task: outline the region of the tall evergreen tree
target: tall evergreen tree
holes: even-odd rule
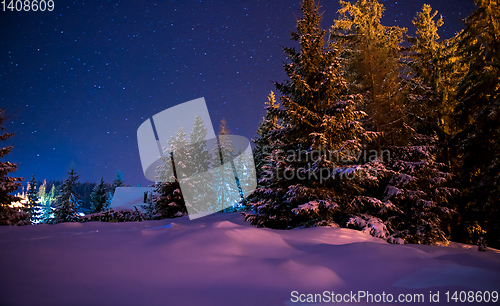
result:
[[[27,196],[28,200],[27,205],[27,211],[30,215],[31,217],[30,218],[32,223],[40,223],[41,219],[42,212],[41,209],[40,200],[38,196],[37,186],[37,182],[34,173],[30,182],[29,181],[29,186],[27,192]]]
[[[412,72],[406,77],[402,77],[403,68],[400,62],[403,58],[402,38],[406,30],[398,27],[385,27],[380,22],[385,8],[376,0],[360,0],[353,4],[341,1],[340,17],[332,28],[331,35],[333,45],[345,48],[343,62],[350,88],[356,92],[363,93],[365,97],[363,109],[368,113],[367,127],[384,134],[377,141],[377,150],[390,152],[390,158],[384,159],[378,174],[384,177],[379,186],[380,191],[366,194],[376,197],[375,201],[371,198],[358,198],[353,214],[364,214],[380,218],[394,235],[407,241],[418,243],[446,243],[448,234],[442,230],[446,220],[450,220],[454,212],[449,206],[449,198],[457,192],[449,186],[451,176],[438,158],[440,152],[436,148],[443,144],[445,139],[440,143],[435,141],[436,133],[440,132],[436,123],[441,108],[438,88],[441,70],[441,52],[443,47],[437,41],[437,27],[441,22],[434,23],[430,7],[425,6],[414,21],[417,28],[417,38],[409,38],[413,44],[406,59]],[[385,208],[381,209],[373,203],[385,203]],[[364,220],[353,223],[365,224]],[[385,211],[390,207],[390,212]]]
[[[304,16],[297,21],[297,30],[291,34],[291,39],[300,43],[300,51],[285,46],[284,51],[290,61],[284,67],[289,80],[284,83],[275,83],[276,88],[281,92],[281,107],[268,107],[268,112],[280,121],[280,126],[268,132],[268,138],[272,147],[272,154],[268,156],[266,168],[269,177],[253,194],[249,204],[254,207],[255,213],[249,213],[246,217],[253,225],[278,228],[288,228],[303,224],[307,225],[331,223],[335,214],[341,206],[347,206],[352,200],[351,196],[357,195],[364,189],[357,179],[348,179],[345,175],[362,169],[354,164],[353,156],[362,149],[362,140],[371,141],[377,134],[365,131],[360,120],[365,114],[356,109],[356,102],[363,98],[359,95],[350,95],[342,72],[339,58],[340,50],[325,45],[326,30],[321,30],[319,8],[312,0],[303,0],[301,10]],[[369,179],[365,183],[370,184]]]
[[[189,144],[188,149],[190,164],[193,168],[189,172],[189,179],[184,182],[190,185],[190,195],[183,194],[188,205],[194,205],[202,210],[204,206],[207,209],[212,206],[215,200],[212,183],[213,183],[211,173],[209,170],[212,165],[212,158],[207,145],[207,130],[200,116],[196,116],[192,131],[189,136]]]
[[[15,191],[21,186],[21,182],[25,178],[17,177],[12,177],[7,175],[17,170],[17,165],[12,163],[8,161],[0,161],[0,210],[5,208],[13,202],[19,201],[20,198],[9,194]],[[5,131],[4,122],[6,119],[5,114],[5,110],[2,108],[0,108],[0,132]],[[0,158],[2,158],[11,152],[14,146],[10,145],[0,149]],[[0,141],[7,141],[10,137],[14,136],[14,133],[8,133],[4,132],[4,133],[0,135]]]
[[[113,197],[117,187],[120,187],[124,186],[124,180],[122,171],[118,170],[117,170],[115,174],[115,178],[109,190],[109,194],[108,192],[106,207],[110,207],[113,199]]]
[[[434,20],[438,12],[433,12],[430,5],[424,4],[422,9],[412,21],[416,28],[416,37],[406,36],[411,45],[409,51],[407,63],[411,73],[408,79],[409,87],[409,109],[412,121],[416,127],[418,132],[433,136],[432,133],[439,131],[443,113],[440,94],[441,72],[443,64],[444,52],[445,44],[439,41],[438,28],[444,24],[441,15],[438,21]],[[442,133],[438,133],[442,139]]]
[[[79,198],[74,189],[77,183],[79,177],[76,173],[72,165],[68,173],[68,177],[60,187],[59,194],[56,200],[56,208],[54,212],[55,222],[73,222],[79,219],[76,211],[78,206],[78,202]]]
[[[38,197],[40,200],[41,213],[40,218],[40,223],[47,223],[51,217],[51,211],[52,213],[51,204],[51,200],[50,196],[51,196],[49,192],[47,192],[47,184],[46,180],[44,180],[42,185],[39,187],[38,192]]]
[[[91,200],[90,199],[92,213],[97,213],[107,209],[107,205],[108,201],[107,196],[107,192],[103,177],[99,182],[94,188],[90,196]]]
[[[281,128],[278,119],[274,113],[281,106],[276,100],[274,92],[272,90],[266,103],[265,101],[266,115],[260,123],[257,132],[257,136],[255,140],[253,140],[255,146],[253,152],[255,163],[256,172],[259,184],[263,183],[263,181],[267,179],[267,171],[265,167],[268,163],[268,158],[271,152],[268,151],[272,149],[272,143],[269,137],[272,132],[273,131]]]
[[[115,191],[117,187],[120,187],[124,185],[124,180],[122,171],[118,170],[117,172],[116,170],[115,178],[111,186],[110,195],[113,196]]]
[[[461,132],[456,135],[455,140],[458,156],[461,160],[461,188],[464,193],[464,202],[461,209],[466,220],[465,225],[465,234],[471,238],[468,242],[472,242],[484,233],[488,244],[500,248],[500,125],[500,5],[498,0],[477,0],[478,9],[465,20],[465,30],[458,35],[458,51],[464,64],[468,67],[467,72],[458,85],[457,96],[459,101],[455,110],[457,123]]]
[[[215,196],[215,200],[214,204],[210,209],[210,211],[220,211],[226,209],[234,209],[242,199],[240,192],[240,187],[235,179],[236,178],[235,171],[236,166],[234,162],[236,155],[234,145],[231,139],[230,132],[227,126],[227,122],[223,119],[221,122],[219,134],[217,138],[218,143],[214,148],[214,157],[213,165],[221,165],[212,169],[213,181],[213,193]]]
[[[158,181],[154,187],[157,194],[152,201],[147,207],[148,212],[156,219],[179,217],[187,214],[186,205],[184,198],[180,189],[179,179],[187,178],[192,169],[194,168],[190,160],[188,149],[189,143],[186,137],[187,135],[182,128],[168,141],[169,149],[165,148],[165,157],[161,158],[165,163],[158,168]],[[182,177],[178,177],[178,173],[182,173]]]
[[[422,9],[412,21],[416,28],[416,36],[406,36],[410,44],[405,61],[409,68],[407,77],[405,78],[408,101],[407,111],[410,123],[418,133],[437,138],[440,147],[444,148],[444,160],[449,164],[448,142],[451,134],[455,132],[452,113],[456,103],[454,89],[463,70],[455,53],[457,49],[452,40],[441,41],[437,30],[444,24],[442,16],[435,21],[438,11],[433,12],[430,5],[424,4]]]
[[[51,204],[52,206],[55,202],[57,198],[58,193],[57,192],[55,185],[56,184],[52,184],[51,189],[49,195],[50,206]]]
[[[386,135],[375,139],[379,152],[383,146],[404,144],[412,133],[412,128],[406,123],[403,87],[401,83],[401,43],[406,29],[395,26],[388,27],[381,24],[381,19],[386,8],[376,0],[360,0],[355,3],[340,0],[341,8],[339,12],[340,18],[336,20],[330,32],[332,43],[343,50],[342,56],[347,63],[346,77],[350,84],[350,88],[355,92],[363,94],[363,108],[368,114],[365,126],[371,130],[382,132]]]

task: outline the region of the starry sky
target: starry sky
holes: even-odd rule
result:
[[[63,180],[72,163],[81,181],[98,181],[102,176],[108,182],[112,181],[117,170],[123,171],[126,185],[151,184],[143,175],[137,144],[137,127],[148,118],[172,106],[201,97],[205,98],[216,133],[220,120],[225,118],[231,133],[253,139],[259,122],[265,113],[264,102],[274,86],[272,82],[286,80],[282,66],[285,59],[281,46],[294,46],[288,35],[294,30],[296,17],[300,17],[300,0],[200,0],[140,0],[114,1],[95,0],[79,1],[55,0],[55,9],[51,12],[22,12],[0,11],[0,106],[7,110],[6,130],[17,134],[7,142],[15,147],[6,159],[20,165],[14,175],[30,178],[34,173],[39,180]],[[469,15],[475,8],[472,0],[432,0],[381,1],[387,9],[382,24],[389,26],[396,25],[408,28],[408,34],[415,34],[411,21],[425,2],[443,15],[445,25],[439,29],[441,38],[448,38],[463,28],[461,20]],[[337,16],[338,1],[320,0],[324,28],[329,28]]]

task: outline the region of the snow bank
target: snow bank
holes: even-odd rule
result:
[[[321,227],[282,231],[251,227],[240,215],[219,213],[191,221],[186,217],[156,221],[117,223],[70,223],[16,227],[0,227],[1,270],[0,279],[0,305],[232,305],[326,305],[330,303],[295,303],[291,301],[291,292],[321,294],[325,291],[339,293],[362,290],[375,294],[389,293],[393,295],[423,293],[428,303],[429,291],[440,292],[440,302],[432,305],[449,305],[445,300],[445,291],[472,291],[500,290],[500,254],[494,251],[478,252],[475,247],[467,249],[465,245],[454,244],[450,247],[411,245],[392,245],[362,232],[343,228]],[[376,303],[376,305],[402,305],[399,303]],[[373,303],[358,303],[362,305],[373,305]]]

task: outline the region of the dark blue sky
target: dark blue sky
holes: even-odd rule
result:
[[[7,160],[20,164],[16,176],[30,177],[34,173],[38,179],[63,180],[72,162],[82,181],[98,181],[101,177],[110,182],[116,170],[123,170],[126,184],[150,184],[143,176],[137,145],[136,132],[142,121],[171,106],[204,96],[217,133],[220,119],[225,118],[232,133],[252,138],[264,113],[264,101],[273,87],[272,81],[283,81],[285,77],[281,64],[285,60],[280,46],[290,46],[289,33],[295,27],[295,16],[300,17],[300,0],[259,1],[255,0],[205,1],[181,0],[145,1],[68,1],[56,0],[53,12],[0,12],[0,107],[6,108],[9,117],[6,123],[7,131],[17,133],[8,143],[16,145]],[[443,15],[445,23],[440,32],[441,38],[448,38],[463,27],[460,20],[471,14],[475,6],[471,0],[417,1],[380,1],[387,7],[383,25],[397,25],[409,28],[408,34],[415,33],[410,21],[426,2]],[[323,24],[327,29],[336,17],[338,1],[322,0]]]

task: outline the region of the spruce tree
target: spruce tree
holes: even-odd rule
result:
[[[407,98],[407,115],[409,123],[418,133],[436,138],[443,149],[443,157],[446,163],[450,164],[448,144],[451,134],[455,132],[452,112],[456,102],[454,89],[463,70],[456,55],[456,46],[453,39],[441,41],[437,30],[444,24],[442,16],[435,21],[438,11],[433,12],[430,5],[424,4],[422,9],[412,21],[416,28],[416,36],[406,36],[410,45],[405,60],[409,72],[405,78]]]
[[[430,5],[424,4],[422,9],[412,21],[416,28],[416,37],[406,36],[411,45],[407,59],[407,64],[411,72],[408,79],[409,95],[408,94],[410,119],[418,132],[432,136],[436,133],[443,138],[443,134],[439,129],[444,116],[443,112],[443,108],[441,104],[442,100],[440,96],[441,71],[443,67],[444,47],[444,43],[439,41],[438,28],[444,24],[442,16],[437,20],[434,20],[438,12],[433,12]]]
[[[371,185],[370,179],[362,183],[356,178],[358,173],[363,167],[356,165],[353,157],[362,149],[362,140],[368,141],[376,137],[375,133],[365,131],[360,120],[365,114],[355,108],[362,96],[350,94],[341,69],[340,50],[325,45],[326,30],[321,30],[319,8],[312,0],[304,0],[301,9],[303,17],[297,21],[297,31],[291,33],[291,39],[300,43],[300,51],[285,46],[284,51],[290,62],[285,64],[284,68],[289,80],[284,83],[275,83],[276,88],[282,93],[280,107],[268,107],[268,112],[281,123],[267,133],[272,152],[264,166],[268,177],[252,195],[249,205],[253,206],[255,213],[248,213],[245,218],[254,225],[277,228],[288,228],[300,225],[329,224],[334,222],[335,214],[350,203],[353,196],[359,195],[364,189],[363,184]],[[347,173],[355,173],[352,177],[347,178]]]
[[[385,161],[384,165],[387,171],[386,175],[387,181],[381,200],[393,204],[397,212],[387,217],[386,226],[398,237],[410,243],[427,244],[447,244],[450,235],[449,226],[457,216],[456,212],[453,208],[453,201],[459,193],[450,183],[452,176],[445,165],[437,161],[436,146],[428,145],[430,139],[424,138],[427,145],[412,145],[397,147],[390,147],[391,158]]]
[[[196,116],[192,131],[189,135],[189,143],[187,150],[189,153],[190,164],[192,168],[189,172],[189,178],[184,181],[185,184],[190,186],[189,194],[184,194],[187,205],[193,205],[202,209],[205,207],[207,209],[213,205],[215,198],[212,189],[212,185],[213,181],[209,170],[212,165],[211,161],[212,157],[207,146],[207,130],[200,116]],[[213,141],[208,142],[213,144]]]
[[[91,212],[93,213],[97,213],[107,209],[107,205],[108,201],[107,196],[107,192],[103,178],[102,177],[98,184],[94,187],[92,192],[90,196]]]
[[[124,180],[122,171],[118,170],[117,172],[116,170],[115,178],[111,186],[110,192],[110,196],[112,197],[117,187],[120,187],[124,185]]]
[[[13,202],[19,201],[21,198],[11,195],[11,193],[17,190],[21,186],[21,182],[25,178],[17,177],[12,177],[7,175],[17,170],[17,165],[8,161],[0,161],[0,211],[7,208],[7,206]],[[5,114],[5,110],[2,108],[0,108],[0,130],[1,132],[5,131],[4,122],[6,119]],[[10,153],[14,146],[10,145],[0,149],[0,158],[4,159],[3,158]],[[8,133],[4,132],[4,133],[0,135],[0,141],[7,141],[10,137],[14,136],[14,133]]]
[[[217,140],[217,144],[214,148],[214,159],[213,164],[219,166],[213,168],[212,172],[213,178],[213,193],[215,196],[215,200],[214,204],[210,209],[210,211],[220,211],[225,209],[230,210],[235,209],[238,204],[242,199],[240,191],[241,191],[241,187],[235,179],[237,177],[235,173],[236,164],[234,164],[236,156],[235,148],[230,135],[230,132],[227,126],[227,122],[223,119],[221,120],[220,131]]]
[[[41,214],[40,217],[40,223],[47,223],[51,217],[50,218],[51,212],[51,204],[50,193],[47,192],[47,183],[45,179],[43,183],[39,188],[38,191],[38,197],[40,201]]]
[[[77,210],[79,197],[74,190],[77,183],[79,177],[74,170],[72,165],[68,173],[68,177],[60,187],[59,190],[59,194],[56,199],[56,208],[54,212],[54,216],[55,222],[73,222],[79,220],[76,210]]]
[[[113,199],[113,197],[117,187],[121,187],[124,186],[124,180],[122,171],[118,170],[117,170],[115,174],[115,178],[113,181],[109,190],[107,198],[107,202],[105,206],[110,207]]]
[[[386,8],[376,0],[360,0],[355,3],[340,0],[341,8],[339,12],[340,16],[332,27],[330,33],[331,42],[335,47],[342,48],[342,57],[346,63],[345,75],[350,84],[350,89],[354,92],[363,94],[363,109],[368,115],[365,121],[365,127],[376,132],[381,132],[386,135],[376,139],[377,148],[380,152],[382,146],[393,145],[398,145],[405,142],[412,133],[412,129],[407,123],[401,74],[402,38],[407,29],[394,26],[383,26],[380,22]]]
[[[272,90],[268,97],[268,101],[265,102],[266,116],[262,120],[257,131],[257,136],[255,140],[253,140],[255,146],[253,152],[255,162],[255,166],[259,185],[263,183],[267,178],[267,171],[265,168],[268,162],[268,157],[271,155],[272,145],[271,141],[269,137],[271,132],[278,129],[281,127],[276,116],[273,112],[280,108],[280,104],[276,100],[274,92]]]
[[[180,189],[179,179],[187,178],[189,173],[194,169],[193,165],[190,160],[188,149],[189,143],[186,137],[187,135],[182,128],[168,141],[169,149],[165,148],[165,155],[162,159],[164,164],[158,167],[158,182],[154,184],[155,191],[157,195],[153,197],[152,202],[146,207],[152,218],[157,219],[179,217],[187,214],[186,205],[184,198]],[[178,173],[182,173],[180,178]]]
[[[466,242],[473,243],[484,233],[487,243],[494,247],[500,247],[500,115],[500,5],[498,0],[477,0],[478,9],[465,20],[465,29],[457,37],[459,54],[462,62],[467,68],[467,72],[458,85],[457,92],[458,103],[455,109],[457,123],[460,131],[454,139],[457,148],[457,156],[461,160],[460,185],[464,195],[461,210],[465,220],[462,233],[470,238]]]
[[[56,189],[55,184],[52,184],[51,189],[49,195],[49,205],[51,206],[55,203],[57,199],[58,193]]]
[[[443,108],[442,104],[440,77],[443,44],[438,43],[437,28],[442,22],[434,22],[430,7],[425,6],[414,21],[417,28],[417,38],[409,37],[412,44],[406,58],[411,73],[407,77],[402,76],[403,68],[400,63],[403,58],[402,37],[406,30],[398,27],[386,27],[380,23],[385,8],[376,0],[360,0],[353,4],[341,1],[340,19],[336,20],[331,32],[332,44],[344,48],[343,62],[350,88],[355,92],[364,93],[364,109],[369,117],[364,126],[384,134],[377,141],[377,150],[381,153],[386,150],[390,155],[379,165],[378,173],[380,181],[379,187],[364,194],[369,196],[355,199],[351,212],[355,216],[349,223],[363,228],[370,216],[379,219],[393,235],[408,242],[433,244],[438,243],[446,243],[449,233],[442,230],[454,216],[449,200],[458,191],[450,187],[451,176],[443,163],[439,161],[440,152],[437,148],[445,144],[445,137],[440,137],[442,142],[436,141],[436,134],[443,134],[436,122]]]
[[[32,223],[40,223],[42,214],[42,208],[41,210],[40,200],[38,196],[37,186],[37,182],[34,173],[31,180],[29,183],[29,187],[27,191],[27,195],[28,199],[27,206],[28,212],[31,216],[30,219]]]

